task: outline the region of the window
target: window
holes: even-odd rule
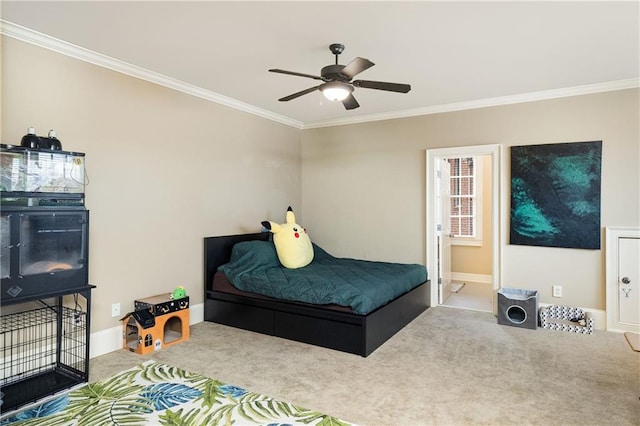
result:
[[[451,224],[450,228],[454,244],[467,244],[471,245],[481,242],[481,199],[480,195],[481,181],[479,177],[481,169],[481,158],[472,157],[456,157],[447,159],[450,165],[450,193],[451,207],[450,214]]]

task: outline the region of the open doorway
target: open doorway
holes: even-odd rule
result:
[[[446,148],[427,150],[427,195],[427,263],[432,283],[431,300],[441,305],[461,308],[495,312],[495,295],[500,286],[499,230],[500,170],[501,145]],[[470,173],[477,179],[475,190],[465,192],[460,190],[473,180]],[[487,207],[483,209],[465,208],[469,206],[475,207],[476,203]],[[467,199],[466,195],[473,195],[473,199]],[[468,225],[471,218],[474,225]]]

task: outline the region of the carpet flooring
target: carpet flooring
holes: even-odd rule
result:
[[[90,381],[99,380],[151,359],[325,413],[362,426],[390,425],[403,426],[436,425],[547,425],[640,425],[640,353],[632,351],[623,334],[600,331],[587,335],[541,329],[534,330],[499,325],[492,313],[435,307],[422,314],[367,358],[209,323],[192,325],[190,340],[144,356],[121,350],[92,359],[90,365]]]

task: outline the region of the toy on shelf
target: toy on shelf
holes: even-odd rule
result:
[[[186,293],[186,291],[183,286],[177,286],[173,291],[170,297],[174,300],[183,298],[187,296]]]

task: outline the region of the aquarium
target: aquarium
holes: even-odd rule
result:
[[[62,151],[31,149],[9,145],[2,145],[0,152],[0,190],[8,192],[40,192],[63,193],[85,193],[85,154]]]
[[[2,226],[2,246],[0,262],[2,266],[1,292],[0,297],[3,303],[40,294],[71,289],[87,285],[88,279],[88,230],[89,212],[85,209],[73,211],[66,210],[30,211],[2,211],[0,222]]]

